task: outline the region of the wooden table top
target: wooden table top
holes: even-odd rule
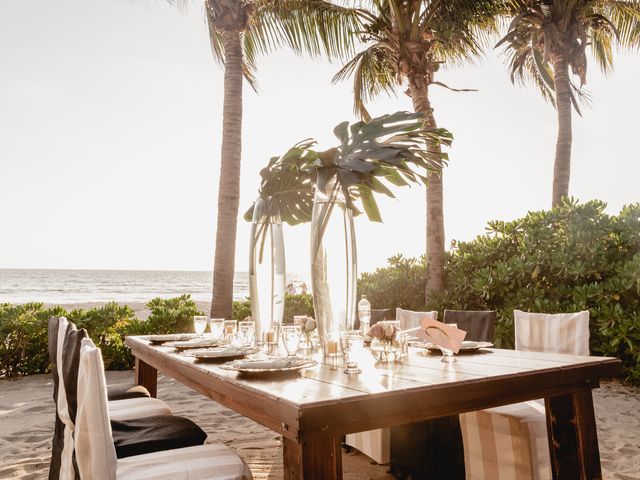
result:
[[[317,355],[318,365],[301,371],[298,375],[277,377],[249,377],[220,368],[217,364],[196,362],[194,358],[178,353],[172,347],[152,346],[144,338],[132,336],[125,339],[134,356],[155,368],[217,401],[287,436],[300,437],[303,433],[329,435],[349,433],[388,426],[554,395],[584,387],[585,383],[597,386],[599,378],[619,375],[622,363],[616,358],[578,356],[496,349],[484,349],[476,353],[456,355],[456,363],[441,363],[439,354],[432,354],[422,349],[410,348],[410,354],[401,362],[382,367],[367,351],[359,360],[361,375],[346,375],[340,366],[334,368]]]

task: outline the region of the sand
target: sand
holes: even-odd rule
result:
[[[0,479],[12,478],[35,479],[46,478],[53,430],[54,407],[52,397],[52,383],[50,375],[35,375],[17,380],[0,380]],[[209,434],[209,441],[220,441],[236,449],[250,467],[256,480],[282,478],[281,440],[278,435],[262,426],[231,411],[175,381],[161,375],[159,379],[159,397],[168,403],[175,414],[191,418]],[[626,386],[616,381],[606,381],[594,393],[602,466],[605,479],[628,480],[640,480],[640,389]],[[374,464],[361,453],[343,453],[344,478],[352,480],[389,480],[394,478],[387,473],[387,467]],[[132,380],[132,372],[107,372],[108,384]]]

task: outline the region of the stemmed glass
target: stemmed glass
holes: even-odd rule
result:
[[[235,320],[224,320],[224,334],[225,338],[228,342],[232,342],[236,338],[237,332],[237,321]]]
[[[440,361],[444,363],[452,363],[456,362],[456,360],[452,350],[448,349],[445,348],[441,346],[440,348],[443,355]],[[447,324],[447,325],[452,327],[457,328],[457,324]]]
[[[288,325],[282,327],[282,335],[283,343],[289,357],[293,357],[296,356],[299,347],[301,336],[301,331],[300,326],[296,325]]]
[[[203,335],[205,331],[207,326],[208,320],[206,316],[194,316],[193,318],[194,324],[194,328],[197,337],[203,337]]]
[[[343,356],[345,367],[344,372],[348,374],[357,374],[362,372],[358,367],[357,359],[357,352],[361,351],[363,347],[363,343],[364,339],[362,330],[348,330],[340,332],[340,346]]]
[[[224,319],[218,318],[212,318],[209,324],[211,333],[214,340],[221,340],[223,336],[224,332]]]
[[[238,335],[244,347],[252,346],[251,345],[254,339],[255,333],[255,325],[254,321],[246,320],[244,321],[240,321],[238,325]]]

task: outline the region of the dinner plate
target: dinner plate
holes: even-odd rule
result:
[[[212,362],[227,361],[242,358],[246,356],[257,352],[257,349],[240,347],[222,347],[218,348],[191,350],[185,353],[185,355],[196,357],[196,360],[204,362]]]
[[[180,341],[168,342],[163,346],[172,347],[179,351],[194,349],[214,348],[220,346],[220,341],[212,339],[204,338],[193,338],[190,340],[184,341]]]
[[[459,351],[465,353],[474,352],[482,348],[489,348],[494,346],[494,344],[490,342],[463,341]],[[441,351],[441,348],[437,345],[431,343],[427,343],[423,346],[431,351]]]
[[[224,369],[236,371],[248,375],[271,375],[291,373],[300,371],[302,369],[311,367],[316,365],[315,361],[306,359],[282,357],[278,357],[273,359],[247,360],[236,360],[225,364],[220,367]]]
[[[195,338],[195,334],[162,334],[158,335],[149,335],[142,338],[148,340],[152,344],[162,344],[167,342],[184,341]]]

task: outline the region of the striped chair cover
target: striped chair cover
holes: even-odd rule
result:
[[[156,398],[140,397],[127,399],[108,401],[109,416],[111,420],[120,421],[132,420],[150,416],[172,415],[172,412],[166,403]]]
[[[143,480],[148,479],[163,480],[244,480],[252,478],[251,472],[239,456],[231,449],[221,444],[204,445],[144,454],[118,460],[111,436],[111,426],[107,403],[107,391],[101,354],[90,339],[86,338],[82,342],[78,375],[78,403],[75,432],[76,440],[76,457],[80,478],[86,480]]]
[[[537,400],[461,414],[460,419],[464,443],[466,479],[471,480],[489,480],[524,479],[545,480],[551,478],[551,472],[547,433],[545,409],[543,400]],[[516,309],[514,313],[516,337],[516,349],[524,351],[539,351],[588,356],[589,326],[589,311],[565,314],[544,314],[523,312]]]
[[[375,461],[380,464],[386,464],[390,462],[390,430],[387,428],[379,429],[351,434],[346,435],[345,442],[348,445],[358,450]],[[400,329],[403,330],[416,327],[420,325],[423,318],[437,319],[438,311],[422,312],[411,311],[398,308],[396,310],[396,321],[400,321]]]

